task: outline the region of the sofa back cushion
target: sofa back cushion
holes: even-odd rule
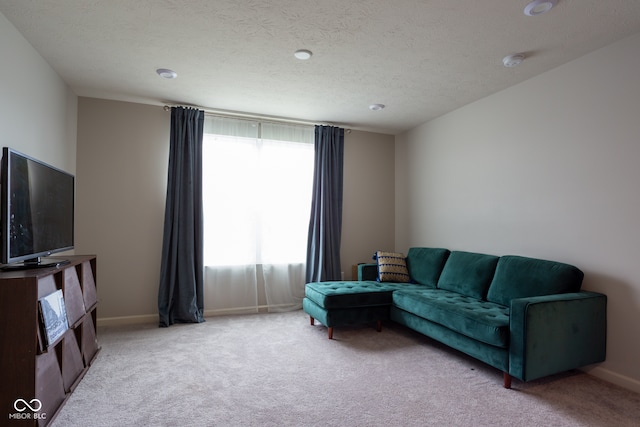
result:
[[[487,294],[487,301],[509,306],[511,299],[573,292],[579,292],[584,275],[582,271],[574,266],[558,262],[515,256],[502,256],[498,262],[493,280]]]
[[[407,267],[412,281],[419,284],[436,287],[439,278],[446,261],[450,253],[449,249],[437,248],[426,248],[410,248],[407,254]]]
[[[498,256],[467,252],[453,251],[448,258],[438,282],[438,288],[447,290],[479,299],[484,299],[493,278],[499,258]]]

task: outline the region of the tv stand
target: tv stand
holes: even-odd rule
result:
[[[70,263],[69,259],[53,258],[46,258],[36,257],[38,258],[29,259],[22,262],[14,263],[5,265],[0,268],[3,271],[14,271],[34,269],[49,268],[56,268],[64,266]]]
[[[96,331],[97,309],[96,274],[96,256],[69,256],[52,259],[57,264],[67,261],[65,266],[0,272],[0,413],[5,421],[0,421],[0,425],[13,424],[29,427],[44,426],[52,421],[90,367],[99,351]],[[68,328],[60,336],[54,335],[49,341],[39,300],[57,292],[62,290]]]

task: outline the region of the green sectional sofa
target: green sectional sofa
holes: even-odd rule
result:
[[[410,281],[401,283],[379,281],[381,268],[378,264],[363,264],[358,267],[358,281],[308,282],[302,307],[310,317],[311,325],[316,320],[328,327],[329,338],[333,337],[333,327],[375,322],[380,331],[382,322],[390,319],[476,358],[504,372],[504,386],[510,389],[512,377],[527,381],[604,361],[606,352],[606,295],[580,290],[584,273],[575,267],[564,263],[510,255],[500,257],[491,255],[434,248],[411,248],[403,261]]]

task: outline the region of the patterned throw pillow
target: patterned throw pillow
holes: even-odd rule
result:
[[[377,262],[378,268],[378,281],[383,282],[409,282],[410,278],[407,267],[406,258],[403,253],[398,253],[378,251],[374,254],[374,258]]]

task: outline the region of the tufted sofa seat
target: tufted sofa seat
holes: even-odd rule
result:
[[[309,314],[311,325],[317,320],[328,328],[328,337],[333,338],[334,327],[375,322],[379,332],[384,321],[392,320],[452,347],[503,371],[505,387],[511,388],[511,377],[526,381],[604,361],[606,352],[606,295],[580,290],[584,273],[574,266],[558,262],[510,255],[500,257],[491,255],[434,248],[411,248],[406,256],[407,283],[376,281],[380,277],[377,264],[365,264],[358,267],[358,281],[313,282],[306,285],[303,309]]]
[[[399,290],[393,294],[393,305],[398,308],[408,313],[420,314],[424,319],[441,325],[461,334],[472,337],[485,343],[504,348],[508,348],[509,340],[509,311],[508,307],[449,291],[437,289],[424,289],[422,290]]]

